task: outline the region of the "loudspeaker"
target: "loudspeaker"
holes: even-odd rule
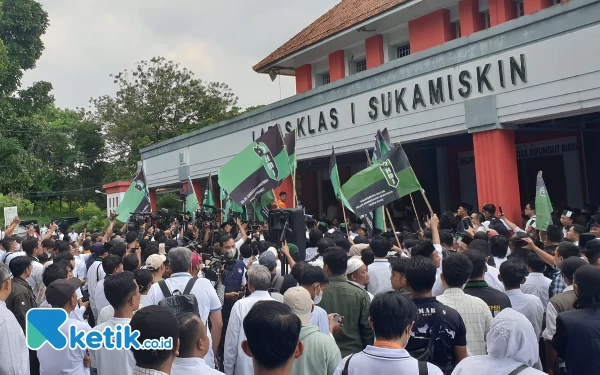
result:
[[[270,242],[276,244],[277,248],[281,247],[282,238],[286,240],[289,243],[295,244],[298,248],[298,260],[301,261],[305,259],[306,249],[306,228],[304,216],[304,211],[301,209],[275,209],[269,211],[268,219],[269,231],[267,239]]]

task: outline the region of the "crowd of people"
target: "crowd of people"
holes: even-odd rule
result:
[[[32,226],[23,237],[13,234],[20,221],[18,217],[4,230],[0,253],[0,374],[84,375],[147,374],[276,374],[347,375],[397,373],[402,374],[511,374],[595,374],[600,366],[596,350],[600,350],[600,211],[566,209],[553,215],[553,222],[543,231],[536,228],[535,202],[526,204],[522,228],[497,212],[493,204],[484,204],[480,213],[464,202],[456,212],[430,216],[425,223],[404,222],[397,232],[372,233],[359,222],[344,221],[306,218],[306,252],[300,252],[294,243],[269,243],[267,225],[251,229],[240,220],[227,221],[216,231],[208,225],[194,226],[175,221],[167,228],[142,225],[137,231],[115,228],[115,216],[104,233],[72,232],[59,239],[55,224],[38,233]],[[66,334],[70,325],[86,333],[125,326],[140,332],[139,340],[173,338],[172,349],[57,349],[47,343],[32,351],[26,344],[27,312],[37,307],[63,309],[69,317],[60,329]]]

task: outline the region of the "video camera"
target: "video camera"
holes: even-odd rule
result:
[[[210,264],[203,269],[206,278],[214,282],[218,282],[219,276],[223,275],[223,279],[229,276],[233,273],[233,268],[235,264],[235,259],[229,258],[224,255],[218,256],[213,256],[209,254],[201,254],[203,260],[210,260]]]

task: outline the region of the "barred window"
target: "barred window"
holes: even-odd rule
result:
[[[357,73],[368,70],[367,69],[367,64],[366,60],[361,60],[356,63],[356,71]]]
[[[397,58],[400,58],[405,57],[410,55],[410,44],[406,44],[404,45],[398,46],[396,49],[397,54]]]
[[[487,29],[491,27],[491,22],[489,10],[484,13],[484,17],[485,29]]]
[[[325,85],[330,83],[330,74],[328,73],[326,73],[321,75],[322,83],[322,85]]]
[[[523,0],[518,0],[516,1],[517,13],[517,17],[520,17],[524,15],[524,4]]]

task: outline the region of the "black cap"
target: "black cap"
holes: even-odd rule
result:
[[[138,339],[141,345],[146,339],[155,339],[166,338],[164,339],[172,338],[174,345],[179,338],[178,321],[174,314],[166,307],[155,305],[150,305],[138,310],[133,316],[130,322],[131,331],[136,330],[140,332]],[[134,350],[136,361],[139,363],[153,363],[158,350]]]
[[[70,300],[77,289],[81,287],[81,282],[79,278],[73,277],[69,279],[59,279],[54,281],[49,284],[46,290],[46,299],[48,303],[54,307],[62,307]]]
[[[460,205],[460,207],[462,207],[470,212],[473,210],[473,205],[470,204],[465,202],[462,202]]]
[[[414,256],[419,256],[429,257],[435,251],[436,251],[434,246],[432,242],[430,241],[422,241],[413,246],[411,250],[411,255]]]
[[[560,267],[561,271],[566,278],[573,281],[573,276],[576,270],[580,267],[587,264],[586,261],[577,256],[573,256],[564,260]]]

